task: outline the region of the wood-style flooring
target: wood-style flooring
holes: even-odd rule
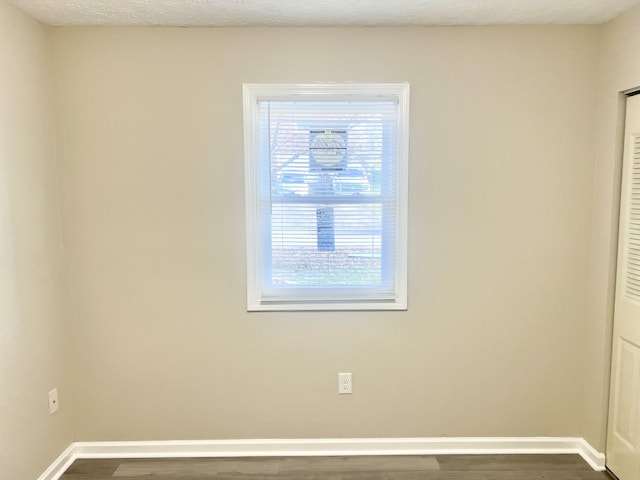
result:
[[[59,480],[264,480],[588,480],[611,480],[607,473],[593,471],[579,455],[437,455],[433,456],[366,456],[344,457],[262,457],[240,458],[108,459],[77,459]]]

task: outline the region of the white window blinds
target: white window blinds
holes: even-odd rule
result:
[[[393,91],[372,92],[375,86],[367,85],[364,93],[352,85],[344,87],[333,85],[327,91],[321,86],[311,86],[303,93],[292,87],[293,92],[260,93],[258,86],[245,86],[245,123],[245,145],[247,149],[247,211],[249,286],[249,309],[386,308],[405,308],[406,304],[406,143],[406,126],[403,122],[407,112],[405,85],[394,86]]]

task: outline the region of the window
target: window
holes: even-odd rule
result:
[[[310,85],[244,84],[244,109],[248,290],[248,310],[406,310],[406,247],[409,84],[316,84]]]

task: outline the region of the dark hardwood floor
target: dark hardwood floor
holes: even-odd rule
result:
[[[437,455],[433,456],[367,456],[345,457],[273,457],[229,458],[123,459],[77,459],[59,480],[127,480],[368,480],[611,480],[605,472],[595,472],[577,455]]]

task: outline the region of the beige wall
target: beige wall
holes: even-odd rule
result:
[[[65,322],[51,82],[49,29],[0,2],[0,385],[0,465],[12,479],[34,479],[73,440],[205,438],[509,435],[579,435],[604,451],[617,222],[621,119],[620,92],[640,86],[640,62],[627,48],[640,42],[640,7],[601,27],[515,27],[399,29],[55,29],[52,35],[66,256],[73,328]],[[408,81],[412,84],[409,311],[392,313],[245,313],[242,144],[240,87],[243,82]],[[354,371],[355,395],[341,398],[335,394],[336,371]],[[48,417],[45,393],[56,385],[60,390],[62,410]],[[75,359],[78,391],[74,437],[69,360]],[[75,332],[71,352],[66,336]]]
[[[640,44],[640,7],[637,7],[602,27],[598,90],[596,159],[594,172],[592,245],[588,312],[586,325],[585,390],[584,425],[583,430],[585,438],[600,450],[604,449],[606,433],[606,419],[610,362],[611,334],[615,285],[615,257],[617,249],[617,237],[621,157],[624,105],[620,92],[640,88],[640,59],[634,46]]]
[[[38,477],[45,469],[72,441],[71,390],[68,365],[68,331],[62,313],[63,291],[59,212],[53,117],[51,57],[49,29],[0,1],[0,453],[1,477],[14,480],[32,480]],[[55,415],[49,417],[47,392],[54,387],[58,387],[61,408]]]
[[[63,226],[75,344],[77,395],[76,440],[112,440],[295,437],[500,436],[581,436],[585,334],[591,227],[598,27],[490,27],[484,28],[336,29],[172,29],[63,28],[53,30],[58,142],[63,186]],[[315,81],[410,82],[412,90],[410,184],[409,311],[390,313],[246,313],[245,308],[245,264],[241,88],[242,82],[311,82]],[[354,396],[336,395],[337,371],[354,373]]]

